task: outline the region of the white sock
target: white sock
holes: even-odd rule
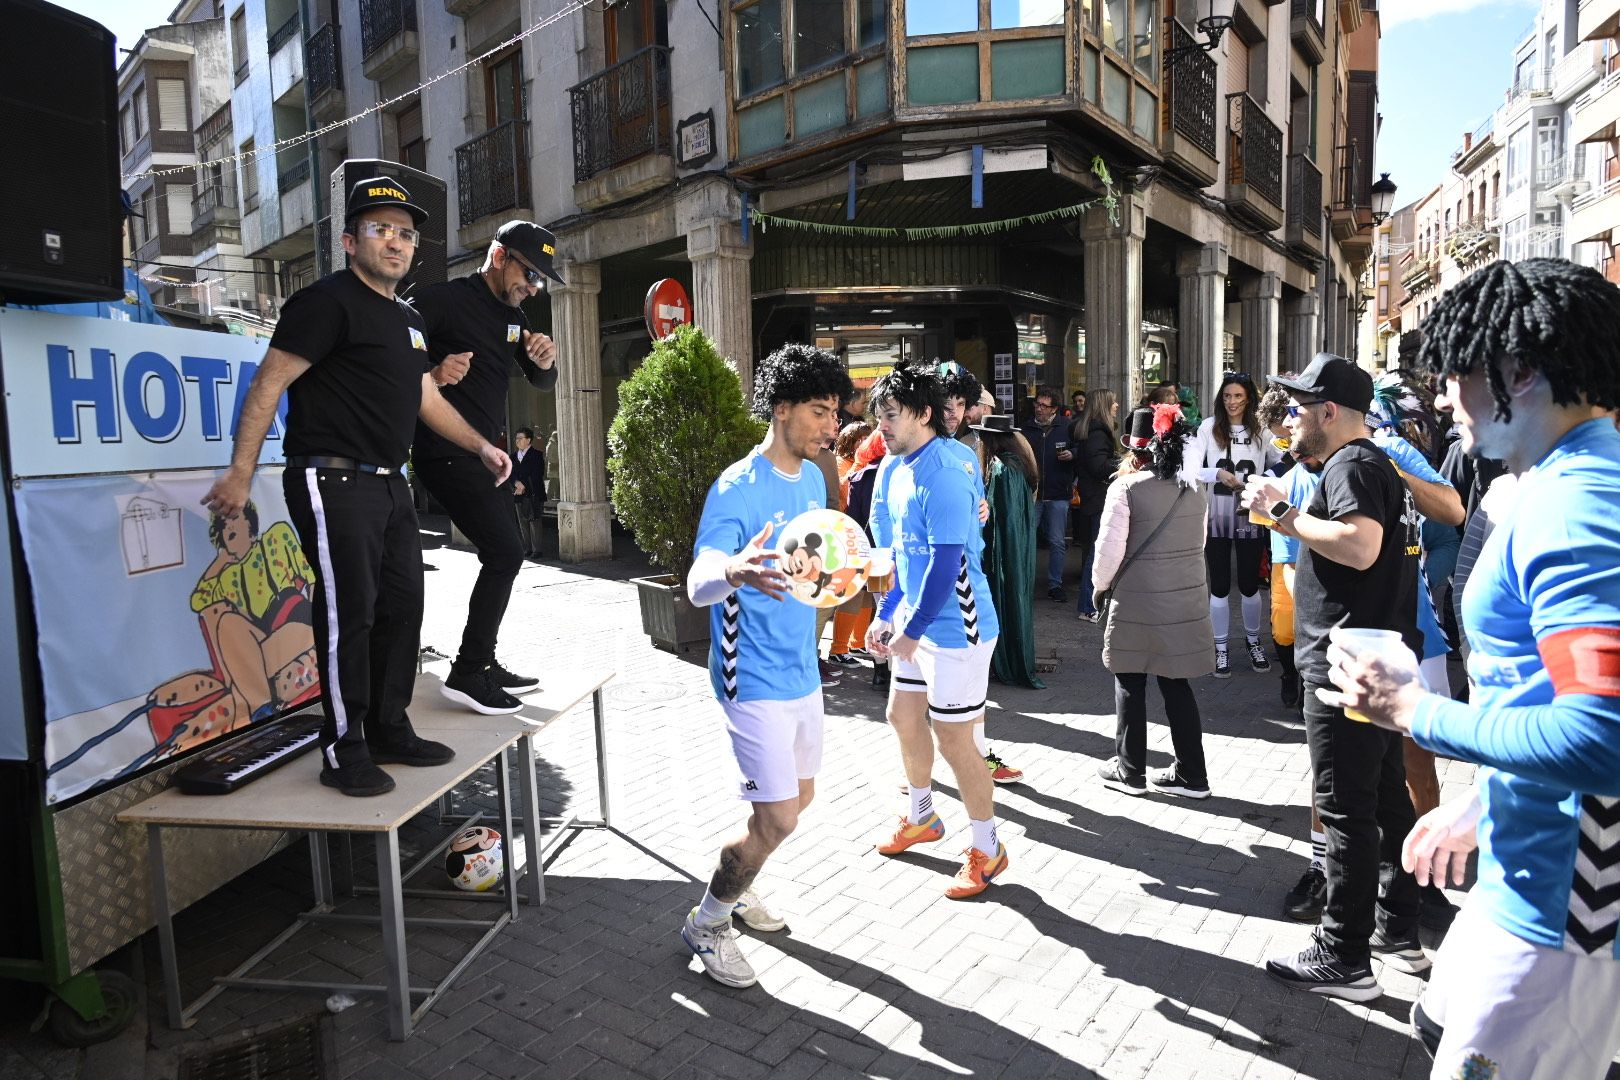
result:
[[[1325,832],[1314,830],[1311,833],[1312,857],[1311,864],[1312,868],[1325,871],[1326,839]]]
[[[1230,624],[1228,598],[1211,596],[1209,602],[1209,611],[1216,645],[1224,646],[1228,640]]]
[[[911,808],[907,819],[912,825],[921,824],[929,819],[933,814],[931,786],[910,787]]]
[[[989,753],[984,721],[973,724],[973,739],[978,754],[982,757],[987,757]]]
[[[729,921],[736,901],[724,901],[718,899],[707,889],[694,917],[694,921],[701,926],[717,926]]]
[[[973,847],[993,857],[999,848],[995,819],[986,820],[971,820],[973,839]]]
[[[1258,593],[1252,596],[1243,596],[1241,602],[1241,612],[1246,636],[1251,641],[1258,642],[1261,629],[1262,607],[1261,598]]]

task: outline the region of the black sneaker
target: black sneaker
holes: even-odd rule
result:
[[[539,678],[514,673],[507,669],[497,660],[491,664],[490,670],[498,686],[509,691],[525,692],[539,689],[540,682]]]
[[[1213,674],[1216,679],[1230,679],[1232,675],[1227,647],[1223,645],[1217,645],[1215,667]]]
[[[441,688],[444,697],[482,714],[495,715],[517,713],[522,707],[522,703],[499,685],[491,665],[481,669],[462,671],[453,669]]]
[[[842,668],[855,668],[861,666],[859,660],[848,653],[831,653],[827,658],[827,662]]]
[[[335,788],[345,795],[359,797],[377,796],[392,791],[396,782],[373,762],[363,761],[337,769],[323,765],[320,775],[320,781],[323,785]]]
[[[1301,922],[1314,923],[1320,920],[1325,906],[1326,880],[1323,870],[1313,865],[1309,867],[1285,897],[1284,914],[1290,919]]]
[[[1408,937],[1398,937],[1376,928],[1369,941],[1370,952],[1386,965],[1409,974],[1418,974],[1429,969],[1431,962],[1423,950],[1415,932]]]
[[[1147,785],[1142,777],[1129,777],[1123,773],[1116,756],[1099,766],[1098,773],[1105,787],[1133,796],[1144,796],[1147,792]]]
[[[1067,602],[1067,595],[1065,589],[1060,586],[1049,589],[1048,593],[1049,599],[1058,602]]]
[[[424,739],[412,733],[384,744],[370,743],[370,752],[373,764],[399,764],[409,766],[432,766],[447,763],[455,757],[454,749],[444,744]]]
[[[1281,702],[1287,707],[1293,707],[1300,701],[1300,682],[1296,675],[1286,672],[1281,678]]]
[[[1293,989],[1358,1002],[1372,1001],[1382,995],[1382,990],[1368,963],[1353,964],[1337,959],[1318,939],[1298,954],[1266,960],[1264,967],[1267,974]]]
[[[1271,665],[1263,647],[1258,641],[1248,641],[1247,649],[1253,670],[1257,672],[1265,672],[1270,670]]]
[[[818,669],[821,686],[825,688],[830,688],[838,685],[838,676],[842,673],[842,668],[823,659],[818,659]]]
[[[1175,767],[1151,773],[1149,779],[1154,789],[1162,793],[1194,799],[1208,799],[1211,795],[1211,791],[1207,782],[1195,783],[1188,780]]]
[[[885,661],[876,661],[873,665],[871,681],[871,688],[885,692],[889,690],[891,682],[891,665]]]
[[[1448,931],[1458,912],[1457,907],[1451,903],[1442,890],[1434,885],[1420,886],[1420,912],[1419,921],[1421,928],[1443,934]]]

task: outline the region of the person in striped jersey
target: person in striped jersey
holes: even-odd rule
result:
[[[738,767],[739,796],[752,807],[744,834],[724,847],[704,898],[683,923],[682,938],[712,978],[726,986],[747,987],[758,978],[736,941],[733,914],[754,930],[777,931],[787,923],[766,909],[751,886],[768,858],[796,829],[800,814],[812,799],[822,754],[823,705],[814,607],[785,602],[789,579],[775,564],[781,532],[798,514],[827,506],[827,484],[813,460],[836,431],[839,411],[854,391],[844,364],[835,355],[806,345],[790,344],[767,357],[755,374],[753,410],[770,424],[764,442],[721,473],[706,495],[687,591],[692,604],[711,609],[710,677]]]

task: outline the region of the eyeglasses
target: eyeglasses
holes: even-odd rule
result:
[[[420,238],[420,232],[415,228],[399,226],[390,222],[367,220],[359,223],[357,233],[365,237],[387,241],[397,237],[407,244],[416,245]]]
[[[1303,410],[1316,405],[1325,404],[1324,400],[1319,399],[1294,405],[1290,405],[1286,406],[1287,415],[1291,418],[1297,418]]]
[[[1035,409],[1040,409],[1051,410],[1057,407],[1055,403],[1036,401],[1034,405]]]
[[[532,287],[539,287],[543,281],[543,274],[529,265],[514,251],[510,247],[502,249],[507,252],[509,259],[517,265],[523,274],[526,284]]]

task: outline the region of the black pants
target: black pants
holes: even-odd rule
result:
[[[1326,904],[1321,924],[1323,941],[1341,961],[1366,962],[1369,957],[1368,940],[1376,924],[1400,938],[1415,932],[1419,909],[1419,892],[1414,876],[1400,868],[1400,847],[1415,823],[1415,813],[1406,790],[1402,735],[1346,718],[1343,711],[1323,704],[1313,691],[1322,684],[1306,683],[1303,698],[1307,737],[1315,779],[1316,806],[1327,839]]]
[[[511,492],[494,486],[493,477],[478,458],[466,455],[435,457],[413,462],[416,472],[434,498],[443,505],[456,527],[477,547],[481,568],[469,600],[469,611],[456,663],[456,668],[479,668],[494,661],[499,628],[509,602],[512,586],[527,552],[518,528]]]
[[[400,474],[384,476],[334,469],[288,468],[282,476],[286,503],[308,561],[316,573],[312,620],[324,697],[321,745],[327,766],[337,768],[369,760],[368,746],[392,742],[412,731],[406,714],[416,678],[423,605],[423,567],[417,519],[408,485]]]
[[[1206,537],[1205,556],[1211,596],[1219,598],[1228,597],[1232,585],[1233,551],[1236,550],[1237,584],[1242,597],[1253,597],[1259,589],[1263,548],[1266,542],[1264,538],[1222,538]],[[1224,632],[1223,627],[1216,627],[1217,636]]]
[[[1177,766],[1183,779],[1196,784],[1207,783],[1207,770],[1201,742],[1201,722],[1197,703],[1188,680],[1160,677],[1156,679],[1165,704]],[[1117,722],[1116,749],[1122,774],[1131,777],[1141,777],[1145,775],[1147,708],[1146,696],[1148,675],[1140,673],[1115,673]]]

